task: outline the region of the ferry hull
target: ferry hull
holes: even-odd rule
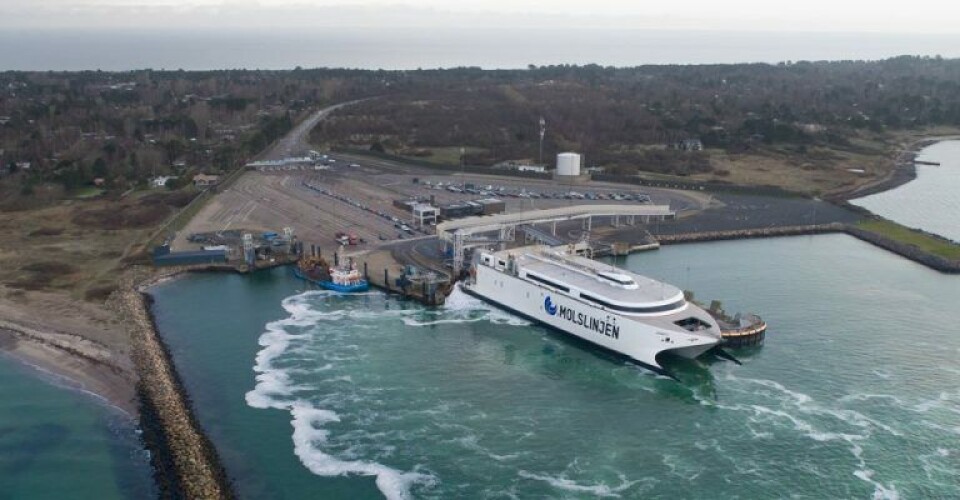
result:
[[[610,313],[544,287],[505,273],[479,266],[474,280],[464,285],[464,290],[484,300],[536,322],[571,335],[629,358],[633,361],[655,372],[667,375],[656,358],[660,353],[669,352],[687,358],[696,358],[719,343],[719,338],[662,328],[624,315]]]

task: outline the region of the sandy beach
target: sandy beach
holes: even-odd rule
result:
[[[863,197],[893,189],[916,179],[916,166],[914,162],[917,154],[925,148],[942,141],[955,140],[960,139],[960,135],[940,135],[938,136],[928,136],[915,138],[903,144],[898,154],[893,158],[894,167],[887,175],[880,179],[848,189],[840,190],[825,196],[829,199],[841,202]]]
[[[74,299],[64,294],[41,292],[10,293],[5,288],[0,298],[0,350],[27,363],[64,379],[64,384],[103,398],[107,403],[122,410],[133,419],[137,417],[137,404],[135,392],[136,374],[130,358],[130,343],[127,333],[115,314],[106,307]]]

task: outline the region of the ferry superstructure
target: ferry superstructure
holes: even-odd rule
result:
[[[666,374],[656,357],[661,353],[668,352],[687,358],[696,358],[721,342],[721,331],[716,321],[704,310],[686,299],[683,292],[674,286],[590,259],[576,255],[567,247],[530,246],[493,252],[478,250],[470,270],[470,277],[464,284],[464,290],[495,305],[628,357],[635,362],[658,373]]]

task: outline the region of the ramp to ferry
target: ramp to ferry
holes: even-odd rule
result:
[[[484,233],[499,232],[499,238],[496,242],[502,243],[512,240],[517,226],[524,225],[551,224],[550,235],[556,236],[556,222],[582,220],[587,231],[591,229],[593,217],[608,217],[615,226],[625,223],[629,225],[636,224],[638,217],[643,223],[674,218],[676,214],[668,205],[576,205],[566,207],[526,211],[517,213],[470,217],[443,222],[437,225],[437,234],[440,239],[453,244],[453,262],[455,271],[462,268],[465,249],[471,246],[488,245],[492,242],[489,238],[480,238],[475,236]]]

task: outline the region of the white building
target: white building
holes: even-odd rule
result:
[[[516,170],[523,172],[528,172],[543,173],[547,172],[545,166],[539,165],[516,165]]]
[[[573,152],[564,152],[557,155],[557,167],[556,174],[559,176],[569,176],[573,177],[581,175],[581,155]]]
[[[413,216],[419,227],[423,227],[427,224],[437,224],[439,213],[439,209],[429,204],[423,203],[417,203],[413,205],[412,210]]]
[[[155,189],[162,188],[166,187],[168,181],[177,178],[176,176],[159,176],[154,178],[150,179],[149,184],[150,182],[150,187]]]

